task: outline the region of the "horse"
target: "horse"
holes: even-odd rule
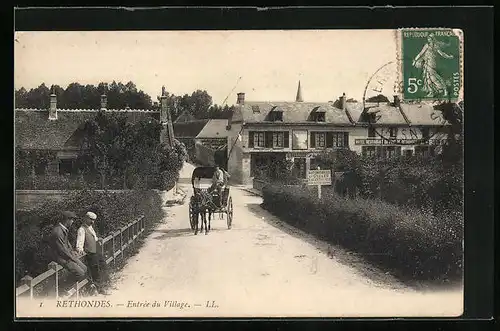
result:
[[[199,224],[198,220],[201,219],[201,227],[200,232],[203,232],[203,224],[205,228],[205,234],[207,235],[211,228],[211,216],[216,208],[216,207],[212,200],[212,196],[210,193],[200,190],[195,190],[194,194],[192,198],[192,211],[196,220],[195,225],[195,235],[198,235]],[[207,223],[207,213],[208,215],[208,226]]]

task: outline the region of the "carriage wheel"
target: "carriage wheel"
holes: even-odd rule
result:
[[[233,208],[232,199],[230,196],[229,199],[227,209],[227,225],[228,229],[231,229],[233,216]]]
[[[189,218],[190,222],[191,230],[194,230],[195,228],[195,224],[194,215],[191,203],[189,205]]]

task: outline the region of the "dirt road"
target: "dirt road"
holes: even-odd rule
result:
[[[407,288],[389,276],[367,265],[353,263],[341,249],[331,247],[283,224],[260,207],[261,198],[233,186],[231,192],[234,204],[233,229],[227,230],[225,218],[212,220],[212,230],[208,235],[202,234],[195,236],[189,227],[187,202],[183,205],[169,207],[167,217],[150,235],[141,249],[116,276],[115,284],[109,295],[98,299],[110,300],[112,307],[105,309],[83,309],[71,311],[72,316],[123,316],[180,317],[195,316],[244,317],[257,316],[264,317],[293,316],[321,317],[392,316],[456,316],[462,313],[462,291],[430,292],[420,292]],[[186,164],[181,176],[187,178],[191,176],[192,166]],[[191,195],[190,187],[186,184],[181,184],[184,189]],[[160,306],[154,307],[156,301]]]

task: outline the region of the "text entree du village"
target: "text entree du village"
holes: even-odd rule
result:
[[[138,308],[177,308],[182,309],[187,308],[191,308],[191,305],[189,303],[175,300],[151,301],[138,301],[130,300],[125,303],[112,304],[109,300],[57,300],[56,306],[63,308],[109,308],[113,307]]]

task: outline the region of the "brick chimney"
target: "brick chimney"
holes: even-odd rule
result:
[[[101,97],[101,110],[104,110],[104,112],[107,108],[107,96],[104,94],[102,94]]]
[[[50,101],[49,116],[49,120],[57,120],[57,97],[54,90],[52,90],[52,92],[50,96]]]
[[[245,98],[245,93],[239,92],[241,93],[237,93],[237,104],[241,104],[240,105],[244,104]]]
[[[167,101],[166,90],[164,86],[162,86],[162,93],[160,97],[160,119],[161,123],[167,123],[168,121],[168,108]]]
[[[394,105],[395,107],[399,107],[400,105],[400,99],[398,95],[394,95]]]
[[[168,144],[169,146],[173,146],[174,140],[174,135],[173,126],[167,102],[167,95],[166,91],[165,86],[162,86],[162,94],[160,98],[160,120],[162,127],[160,134],[160,142]]]

